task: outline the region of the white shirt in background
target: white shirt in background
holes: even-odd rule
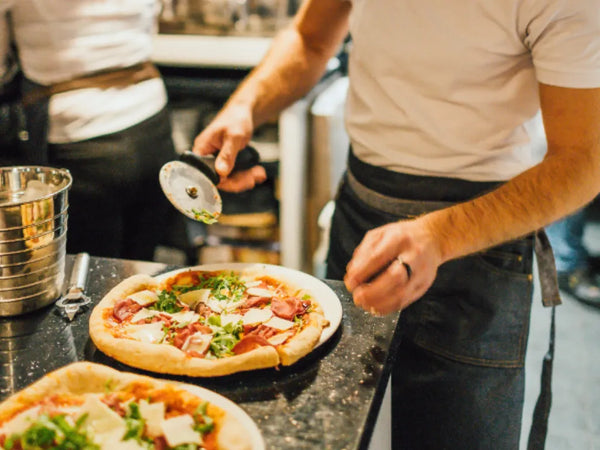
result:
[[[538,82],[572,88],[600,87],[600,9],[598,0],[509,0],[489,1],[405,0],[401,1],[353,0],[350,25],[353,40],[349,65],[350,86],[345,119],[354,151],[359,158],[371,164],[410,174],[453,177],[476,181],[485,181],[510,179],[539,162],[543,153],[530,144],[530,130],[539,130]]]
[[[45,85],[67,80],[91,73],[111,68],[127,67],[150,59],[152,50],[152,36],[157,31],[156,27],[159,4],[157,0],[13,0],[12,13],[15,37],[24,74],[34,82]],[[52,96],[49,107],[49,143],[62,143],[79,141],[120,131],[136,124],[159,112],[166,105],[167,99],[165,88],[161,79],[152,79],[128,87],[105,89],[81,89]]]

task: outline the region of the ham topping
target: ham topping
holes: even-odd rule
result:
[[[265,339],[268,339],[277,334],[279,332],[276,329],[263,324],[260,324],[259,326],[255,328],[248,332],[247,333],[248,336],[252,335],[259,336]]]
[[[173,345],[181,350],[185,343],[188,338],[195,333],[200,332],[206,334],[211,334],[212,332],[211,328],[198,322],[189,324],[185,327],[176,330],[176,334],[173,338]]]
[[[118,322],[122,322],[136,313],[142,309],[142,305],[139,304],[132,300],[128,298],[116,303],[113,309],[113,316]]]
[[[303,314],[308,309],[309,304],[296,297],[290,297],[283,299],[273,299],[271,303],[271,309],[274,315],[287,320],[293,320],[296,315]]]
[[[268,304],[271,300],[271,298],[270,297],[262,296],[249,296],[244,303],[243,307],[246,308],[258,307],[264,305]]]
[[[271,346],[271,344],[263,337],[256,334],[251,334],[242,338],[232,349],[233,353],[237,355],[245,353],[250,351],[256,348],[264,346]]]

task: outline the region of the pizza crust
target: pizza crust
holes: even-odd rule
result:
[[[278,352],[280,359],[282,365],[290,365],[294,363],[310,352],[315,347],[319,340],[324,327],[328,326],[328,321],[320,314],[314,313],[310,313],[308,317],[308,324],[301,332],[294,336],[286,343],[277,347]]]
[[[182,397],[195,395],[168,382],[141,375],[125,372],[121,372],[103,365],[89,362],[76,362],[48,374],[26,388],[16,393],[0,404],[0,426],[20,412],[26,410],[34,403],[38,402],[51,395],[62,394],[68,394],[81,395],[87,393],[105,393],[108,386],[113,391],[119,391],[134,383],[145,383],[151,385],[153,389],[159,389],[171,386],[178,390]],[[209,402],[209,411],[215,419],[218,447],[223,450],[251,450],[244,427],[232,414]]]

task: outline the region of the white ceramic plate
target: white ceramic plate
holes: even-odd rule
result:
[[[234,270],[232,271],[254,271],[287,281],[292,284],[307,291],[320,305],[326,318],[329,322],[329,326],[323,330],[318,346],[327,341],[335,332],[341,323],[342,317],[342,307],[339,299],[332,289],[320,280],[306,273],[281,266],[257,263],[220,263],[218,264],[209,264],[183,268],[156,276],[155,279],[159,282],[163,281],[178,273],[190,270],[205,271]]]
[[[246,432],[252,450],[265,450],[265,444],[261,432],[251,417],[239,406],[227,398],[207,389],[198,386],[185,383],[178,383],[176,384],[191,393],[208,402],[217,406],[233,416],[240,422]]]

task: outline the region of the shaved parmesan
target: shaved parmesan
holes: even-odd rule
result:
[[[221,326],[225,326],[229,323],[236,323],[244,318],[239,314],[221,314]]]
[[[159,312],[151,310],[144,308],[140,310],[131,318],[131,322],[134,323],[139,321],[142,320],[156,316]]]
[[[168,314],[172,319],[179,323],[187,323],[196,322],[200,316],[193,311],[189,310],[189,311],[174,313]]]
[[[193,430],[194,420],[189,414],[184,414],[179,416],[174,417],[164,420],[161,424],[162,431],[169,447],[175,447],[184,444],[202,444],[201,434]]]
[[[211,296],[206,303],[211,309],[213,311],[219,313],[226,311],[231,311],[235,309],[239,306],[244,303],[245,300],[241,298],[237,301],[225,300],[219,300]]]
[[[98,433],[104,433],[111,432],[117,429],[125,431],[125,426],[122,417],[105,404],[96,396],[88,395],[81,407],[80,412],[80,416],[88,414],[85,423]]]
[[[211,310],[215,312],[220,313],[224,310],[223,306],[220,301],[212,297],[210,297],[205,303],[209,306]]]
[[[141,415],[145,422],[146,428],[149,436],[153,437],[158,436],[162,433],[161,424],[164,419],[165,411],[165,404],[161,402],[150,403],[142,398],[139,403],[139,410]]]
[[[211,291],[210,289],[199,289],[197,290],[193,290],[183,293],[179,295],[179,300],[183,303],[187,304],[190,308],[194,308],[199,302],[206,303],[210,295]]]
[[[137,292],[128,296],[128,298],[141,305],[145,306],[149,305],[158,301],[158,296],[155,292],[148,290]]]
[[[289,329],[294,326],[294,322],[277,317],[273,317],[265,323],[265,325],[283,331]]]
[[[243,324],[246,325],[254,324],[264,322],[271,318],[274,315],[270,309],[250,308],[243,316]]]
[[[269,298],[273,297],[273,292],[267,289],[261,288],[253,287],[246,290],[247,294],[251,296],[265,297]]]
[[[127,335],[139,341],[149,343],[153,343],[160,342],[164,336],[163,326],[162,322],[154,322],[154,323],[138,325],[131,325],[124,329]]]
[[[0,429],[0,435],[20,434],[26,430],[31,424],[37,420],[38,414],[41,407],[37,406],[20,413],[8,422],[3,425]]]
[[[289,337],[293,336],[294,333],[290,331],[282,333],[281,333],[274,336],[268,339],[267,339],[270,344],[275,345],[275,346],[280,345],[286,341]]]

